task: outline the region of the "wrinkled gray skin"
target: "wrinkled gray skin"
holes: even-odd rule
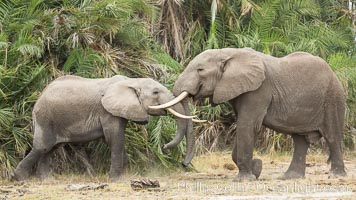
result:
[[[161,104],[167,102],[173,98],[172,93],[166,88],[159,83],[151,79],[145,78],[139,78],[133,79],[118,75],[111,78],[97,79],[88,79],[75,76],[64,76],[57,79],[47,86],[35,104],[33,111],[33,117],[34,133],[33,148],[29,154],[20,162],[15,171],[13,178],[16,180],[23,180],[28,178],[34,165],[38,162],[37,169],[37,174],[43,179],[47,178],[50,172],[49,163],[49,155],[55,146],[60,143],[81,142],[85,142],[104,137],[111,150],[111,157],[110,176],[111,180],[118,180],[124,169],[128,161],[124,146],[124,131],[128,120],[132,120],[138,123],[146,123],[148,119],[148,115],[166,115],[165,110],[150,110],[148,106]],[[187,134],[188,124],[191,126],[191,120],[177,119],[178,126],[177,133],[178,136]],[[187,108],[183,108],[182,104],[177,104],[172,108],[184,115]]]
[[[237,117],[237,127],[232,154],[232,159],[240,170],[234,181],[255,180],[262,171],[262,162],[258,159],[252,159],[255,140],[257,133],[263,125],[282,133],[290,134],[294,142],[294,151],[292,161],[288,169],[281,178],[284,179],[301,178],[305,177],[306,156],[309,145],[324,137],[330,150],[331,171],[332,175],[342,176],[346,175],[343,161],[341,145],[343,134],[345,107],[345,95],[341,84],[327,63],[320,58],[304,52],[296,52],[281,58],[277,58],[261,53],[249,48],[238,49],[232,48],[206,50],[194,58],[176,81],[173,92],[176,96],[185,90],[196,99],[211,97],[214,104],[229,102],[232,106]]]

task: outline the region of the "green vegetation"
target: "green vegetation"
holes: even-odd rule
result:
[[[356,59],[354,37],[354,30],[351,23],[351,15],[338,0],[308,0],[294,1],[272,0],[222,0],[163,0],[159,1],[141,0],[48,0],[1,0],[0,5],[0,176],[6,177],[31,147],[32,142],[31,123],[31,110],[42,89],[52,80],[64,74],[74,74],[85,77],[109,77],[115,74],[121,74],[132,77],[152,77],[171,89],[176,78],[190,60],[203,50],[210,48],[237,47],[251,47],[259,51],[276,56],[282,56],[295,51],[306,51],[319,56],[328,61],[341,80],[348,94],[345,146],[350,149],[354,148],[356,140],[355,130],[356,124]],[[177,165],[182,158],[184,143],[171,151],[169,156],[162,153],[160,146],[170,140],[175,133],[174,119],[167,117],[153,117],[147,126],[137,125],[130,123],[127,129],[127,148],[131,168],[142,168],[155,164],[167,169]],[[206,103],[194,110],[201,118],[208,119],[211,123],[202,124],[195,127],[199,152],[217,150],[220,144],[227,144],[234,132],[234,117],[227,104],[215,107],[207,106]],[[289,138],[267,129],[259,135],[258,146],[260,151],[267,152],[290,150],[291,142]],[[76,145],[59,146],[55,154],[57,162],[56,169],[81,171],[83,167],[74,158],[79,154],[74,150],[80,148]],[[109,153],[108,148],[102,141],[96,141],[79,147],[87,152],[90,160],[96,160],[90,164],[101,171],[107,170]]]

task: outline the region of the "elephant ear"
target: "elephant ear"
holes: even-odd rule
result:
[[[220,81],[218,82],[214,91],[213,98],[213,103],[217,104],[228,101],[238,96],[243,93],[255,90],[260,87],[265,78],[265,69],[263,61],[256,55],[252,52],[244,50],[240,50],[230,57],[227,58],[223,61],[221,66],[222,74]]]
[[[119,81],[121,82],[110,85],[104,94],[101,100],[102,105],[107,111],[113,115],[135,121],[148,121],[148,115],[146,111],[141,103],[138,98],[139,92],[135,87],[130,86],[130,81]]]

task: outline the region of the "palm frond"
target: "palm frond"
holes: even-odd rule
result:
[[[41,77],[46,71],[45,65],[40,65],[33,69],[32,71],[30,67],[23,67],[23,69],[18,69],[18,71],[17,71],[20,75],[18,80],[17,90],[12,93],[12,95],[16,97],[17,95],[21,94],[26,90],[30,89],[32,87],[30,86],[35,86],[35,84],[36,80],[41,79]]]
[[[207,34],[202,24],[201,24],[198,20],[193,22],[189,25],[189,29],[187,32],[185,36],[184,47],[185,55],[186,59],[190,60],[191,59],[198,54],[204,50],[204,44],[207,39]]]
[[[216,0],[213,0],[211,6],[211,24],[208,37],[206,49],[210,49],[219,48],[219,46],[216,34],[217,34],[216,20],[217,12],[217,4]]]
[[[149,47],[145,46],[147,43],[151,38],[151,37],[147,31],[147,29],[146,24],[139,20],[133,20],[131,19],[124,22],[123,27],[126,27],[119,30],[115,39],[114,40],[115,43],[119,43],[120,45],[125,46],[128,48],[137,49],[145,49]]]
[[[101,56],[101,55],[96,52],[89,49],[87,49],[75,48],[70,54],[63,66],[63,71],[66,72],[71,72],[82,76],[89,77],[100,67],[104,64],[104,60]]]
[[[0,2],[0,22],[4,22],[9,16],[9,15],[14,8],[16,2],[13,0],[5,0]]]
[[[159,21],[160,26],[157,32],[157,40],[161,42],[166,50],[173,57],[177,59],[182,59],[184,55],[183,44],[184,40],[183,36],[185,31],[186,23],[186,19],[183,11],[180,6],[181,6],[180,1],[165,1],[160,1],[161,11],[162,9],[161,15]]]
[[[7,129],[10,128],[15,117],[15,116],[11,108],[6,108],[6,107],[4,108],[0,108],[0,127]],[[0,135],[4,134],[0,132]]]

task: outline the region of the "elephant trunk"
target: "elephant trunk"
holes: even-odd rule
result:
[[[191,119],[186,119],[187,123],[186,134],[185,133],[186,139],[186,153],[184,161],[182,162],[183,166],[187,167],[193,158],[195,149],[195,138],[193,130],[193,124]],[[186,115],[190,114],[188,103],[188,100],[186,99],[185,98],[182,102],[183,107]]]
[[[187,123],[189,120],[190,119],[177,118],[177,131],[175,136],[172,141],[171,141],[163,146],[163,149],[169,149],[175,147],[182,141],[185,134],[187,130]],[[186,113],[184,108],[183,107],[181,103],[179,103],[175,105],[174,104],[173,109],[176,111],[180,113]]]
[[[192,119],[189,119],[177,118],[178,129],[177,130],[175,137],[168,143],[164,145],[163,149],[167,149],[175,147],[182,141],[184,136],[186,137],[186,153],[184,161],[182,162],[183,166],[187,167],[193,158],[194,155],[195,139],[193,131],[193,126]],[[182,113],[186,114],[184,115],[189,115],[190,113],[188,105],[188,101],[189,100],[185,99],[180,102],[173,107],[177,112]]]

